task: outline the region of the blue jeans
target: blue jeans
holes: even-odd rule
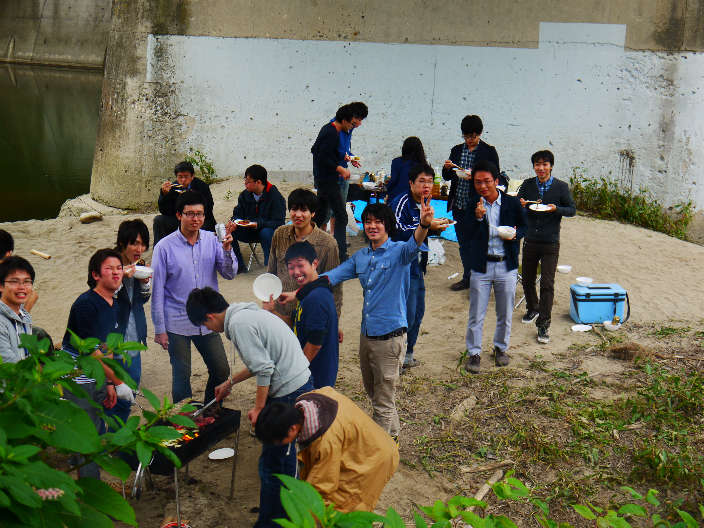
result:
[[[128,367],[122,357],[116,358],[114,359],[121,364],[136,383],[138,387],[141,379],[141,356],[139,352],[131,358],[132,360]],[[125,423],[130,415],[131,403],[118,399],[116,405],[110,409],[106,409],[105,414],[108,416],[115,416],[120,418]]]
[[[266,227],[258,231],[247,228],[237,228],[233,234],[233,247],[238,260],[238,271],[245,266],[244,262],[238,242],[245,242],[247,243],[260,242],[264,256],[264,266],[268,265],[268,261],[274,232],[274,229]]]
[[[407,322],[408,326],[407,345],[404,363],[410,362],[413,358],[414,345],[416,343],[425,310],[425,285],[423,275],[421,271],[419,276],[415,276],[411,274],[407,300]]]
[[[259,461],[260,491],[260,504],[259,515],[254,528],[281,528],[272,520],[278,518],[288,518],[280,500],[280,494],[281,482],[274,474],[285,474],[293,477],[297,477],[297,462],[295,442],[285,445],[263,444]],[[305,384],[295,391],[282,397],[271,397],[267,399],[267,404],[274,402],[282,402],[293,404],[299,396],[314,389],[312,379],[310,378]]]
[[[172,397],[174,403],[193,396],[190,382],[191,370],[191,341],[195,345],[207,367],[209,375],[205,390],[204,400],[205,404],[214,398],[214,390],[217,385],[225,381],[230,376],[230,370],[221,338],[218,333],[212,333],[205,335],[184,336],[167,332],[169,342],[168,350],[172,367]]]

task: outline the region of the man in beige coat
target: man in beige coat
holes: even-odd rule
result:
[[[264,408],[259,415],[255,431],[258,438],[264,442],[283,444],[297,440],[299,447],[298,457],[301,467],[300,476],[316,488],[326,502],[334,504],[339,511],[346,512],[357,510],[373,511],[386,483],[390,480],[399,463],[398,446],[390,436],[350,399],[328,386],[299,396],[294,405],[273,403]]]

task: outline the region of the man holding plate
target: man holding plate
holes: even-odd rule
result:
[[[526,219],[527,225],[522,260],[522,281],[526,300],[527,310],[521,321],[527,324],[535,321],[537,328],[537,341],[542,344],[549,343],[549,331],[554,293],[554,279],[559,256],[559,236],[562,217],[573,217],[576,213],[576,207],[567,183],[553,177],[554,155],[547,149],[533,154],[531,158],[536,177],[524,180],[518,192],[521,204],[526,210]],[[541,268],[540,291],[539,299],[536,290],[537,271],[539,263]]]

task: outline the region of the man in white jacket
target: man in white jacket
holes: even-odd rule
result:
[[[294,333],[279,317],[261,308],[256,303],[228,303],[220,293],[211,288],[192,289],[186,304],[187,315],[194,325],[202,325],[214,332],[225,332],[226,337],[234,344],[245,367],[215,388],[215,396],[220,401],[229,394],[233,385],[254,376],[258,380],[254,407],[248,413],[249,421],[255,426],[259,414],[266,404],[274,402],[293,404],[297,397],[314,389],[308,362]],[[260,489],[260,509],[255,528],[276,527],[273,519],[287,517],[280,502],[280,480],[273,475],[278,473],[296,476],[296,452],[295,443],[277,445],[264,443],[259,461]]]
[[[20,334],[32,335],[32,319],[30,313],[25,310],[23,305],[32,292],[35,275],[35,271],[29,262],[20,256],[9,256],[0,263],[0,356],[3,362],[15,363],[27,357],[26,349],[20,348]]]

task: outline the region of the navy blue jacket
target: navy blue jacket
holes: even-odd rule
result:
[[[391,165],[391,176],[389,181],[386,186],[387,190],[387,203],[391,203],[396,197],[405,194],[409,192],[409,178],[408,178],[410,170],[417,162],[413,160],[408,160],[398,156],[397,158],[393,159]]]
[[[242,219],[257,222],[257,230],[259,231],[264,228],[270,228],[274,230],[285,223],[286,209],[286,201],[276,187],[268,181],[266,187],[259,201],[256,201],[252,192],[246,190],[241,192],[238,198],[238,204],[233,208],[232,219]]]
[[[466,234],[470,243],[463,246],[465,257],[470,264],[471,270],[486,274],[488,244],[489,240],[489,225],[486,219],[479,221],[474,214],[478,200],[471,203],[466,212]],[[518,268],[518,259],[520,246],[519,242],[525,233],[525,222],[524,211],[518,199],[499,191],[501,195],[501,205],[499,215],[499,222],[501,226],[516,226],[516,239],[508,241],[503,241],[506,260],[507,272]]]
[[[150,292],[146,293],[142,291],[139,280],[133,278],[132,285],[133,290],[131,303],[127,290],[126,283],[123,283],[123,287],[119,290],[117,295],[118,315],[118,322],[123,334],[126,332],[129,319],[130,312],[134,312],[135,321],[139,342],[145,345],[147,344],[147,325],[144,304],[150,299]]]
[[[500,174],[500,169],[498,153],[494,147],[481,140],[475,150],[474,164],[481,160],[491,161],[496,167]],[[454,204],[454,199],[456,191],[458,178],[452,167],[448,169],[443,167],[442,172],[443,179],[451,182],[450,190],[448,196],[448,203],[447,207],[448,211],[452,211]],[[458,165],[460,164],[462,149],[465,143],[461,143],[453,147],[450,152],[449,159],[454,163]],[[507,183],[503,177],[500,177],[500,185],[506,185]],[[471,200],[475,199],[472,196]]]

